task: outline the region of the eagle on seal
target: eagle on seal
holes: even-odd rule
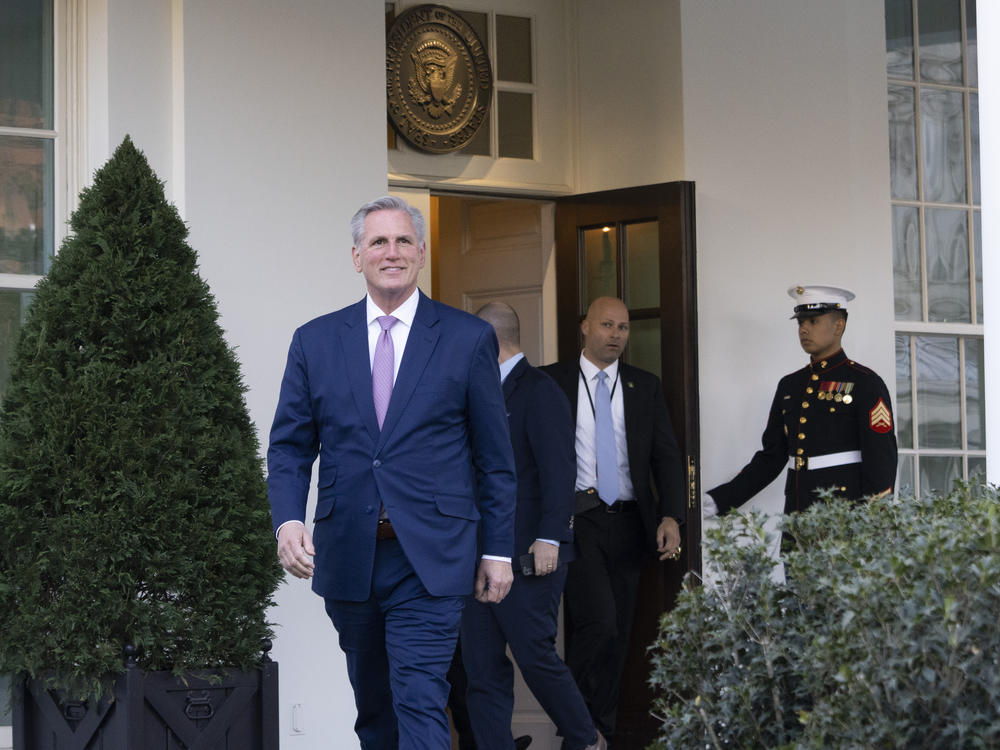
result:
[[[462,94],[463,88],[454,79],[458,56],[446,45],[437,39],[424,42],[410,54],[414,67],[415,76],[409,78],[408,85],[409,96],[424,107],[430,117],[437,119],[446,114],[450,115],[452,106]]]

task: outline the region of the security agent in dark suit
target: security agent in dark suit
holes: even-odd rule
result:
[[[512,750],[516,746],[510,729],[514,700],[514,674],[506,652],[508,644],[528,687],[554,723],[568,750],[593,750],[607,748],[592,720],[572,675],[556,651],[559,602],[573,555],[573,519],[576,464],[573,448],[573,424],[568,400],[549,376],[530,366],[520,350],[519,321],[514,309],[496,301],[481,308],[476,314],[494,327],[499,343],[499,362],[518,482],[515,518],[515,563],[525,559],[524,565],[515,565],[515,579],[508,596],[497,605],[470,601],[463,612],[461,636],[462,654],[468,676],[467,704],[478,750]]]
[[[627,654],[642,560],[647,551],[657,550],[660,560],[679,557],[681,548],[679,525],[685,516],[682,464],[659,377],[619,361],[627,342],[629,330],[628,310],[620,299],[605,297],[594,300],[581,327],[584,343],[580,358],[541,368],[555,379],[569,398],[576,419],[575,436],[576,457],[575,560],[570,567],[564,594],[573,630],[568,638],[567,660],[598,729],[612,744],[623,668]]]
[[[818,500],[817,490],[829,488],[849,500],[892,493],[897,470],[897,448],[890,397],[886,385],[877,374],[847,357],[840,344],[848,318],[846,304],[856,295],[845,289],[828,286],[793,286],[787,292],[796,302],[793,319],[797,320],[800,345],[810,356],[810,364],[780,379],[762,438],[762,447],[733,480],[709,490],[703,504],[706,516],[726,512],[745,503],[786,469],[785,513],[804,510]]]

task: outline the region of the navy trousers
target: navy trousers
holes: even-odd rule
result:
[[[596,730],[572,675],[556,651],[559,601],[570,563],[560,565],[554,573],[544,576],[524,576],[517,571],[510,592],[500,604],[483,604],[470,598],[462,617],[462,656],[468,676],[467,704],[476,740],[477,750],[514,750],[511,723],[514,701],[514,671],[506,652],[508,644],[529,689],[552,720],[569,749],[583,748],[596,741]]]
[[[449,724],[445,708],[450,687],[446,677],[456,645],[464,597],[433,597],[423,586],[397,540],[385,540],[377,542],[371,597],[363,602],[326,599],[326,610],[338,632],[340,645],[346,656],[348,673],[353,687],[358,714],[355,729],[364,750],[449,750],[451,745]]]

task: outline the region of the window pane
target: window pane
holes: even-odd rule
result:
[[[6,290],[0,290],[0,396],[5,390],[9,375],[9,362],[17,342],[18,333],[23,323],[28,308],[34,295],[31,291],[22,292]],[[0,693],[0,700],[2,700],[2,693]]]
[[[970,450],[985,450],[985,403],[986,391],[984,349],[983,339],[965,338],[966,424],[967,446]]]
[[[893,226],[893,264],[895,315],[896,320],[922,320],[922,298],[919,212],[917,208],[905,206],[892,206]]]
[[[483,121],[475,136],[470,140],[468,144],[457,152],[466,155],[490,155],[490,120],[487,116]]]
[[[977,306],[976,322],[982,324],[984,319],[983,278],[982,247],[982,234],[981,211],[975,210],[973,214],[975,278]]]
[[[962,203],[966,198],[965,143],[963,100],[963,93],[931,88],[923,88],[921,95],[924,201],[935,202]]]
[[[497,80],[532,83],[531,23],[530,18],[496,15],[497,48]]]
[[[0,126],[51,129],[53,125],[52,25],[51,0],[4,0],[0,5]]]
[[[583,280],[584,287],[581,291],[582,308],[579,312],[584,313],[594,299],[603,296],[618,297],[617,256],[617,230],[613,227],[601,227],[583,230],[582,235],[585,274]]]
[[[896,420],[897,438],[901,448],[913,448],[912,423],[912,399],[910,345],[910,337],[906,335],[897,335],[895,339],[896,359]]]
[[[918,0],[918,22],[920,53],[920,73],[922,80],[945,83],[962,84],[961,23],[959,0]]]
[[[531,159],[533,155],[532,111],[532,94],[500,91],[497,96],[498,114],[498,148],[500,157]]]
[[[970,457],[968,459],[968,480],[978,483],[986,483],[986,459],[982,457]]]
[[[920,477],[921,495],[926,496],[933,494],[945,494],[952,489],[955,481],[962,478],[962,459],[958,456],[925,456],[921,455],[919,463],[920,467]]]
[[[891,194],[893,198],[912,200],[917,199],[915,99],[914,89],[907,86],[890,86],[888,90],[890,151]]]
[[[658,222],[631,223],[625,227],[626,281],[626,303],[631,308],[659,307],[660,303],[659,243]]]
[[[927,208],[925,213],[927,285],[928,303],[928,319],[932,321],[953,322],[970,322],[970,295],[968,219],[968,211],[960,210]]]
[[[889,77],[913,80],[913,41],[912,8],[910,0],[885,0],[887,69]]]
[[[957,338],[945,337],[916,337],[917,395],[917,412],[919,448],[962,448],[961,429],[959,359]]]
[[[0,136],[0,273],[33,274],[40,275],[47,271],[51,259],[53,242],[53,222],[52,178],[53,146],[52,141],[25,138]]]
[[[967,85],[973,87],[978,87],[977,31],[976,10],[976,0],[967,0],[966,4],[967,54],[966,64],[968,77],[968,81]]]
[[[898,462],[898,473],[896,485],[896,492],[898,496],[903,497],[913,496],[915,494],[914,479],[914,457],[911,455],[900,455]]]
[[[628,363],[654,373],[659,377],[661,373],[660,321],[657,317],[652,319],[632,320],[630,324],[630,332],[626,358]]]
[[[977,205],[981,204],[980,152],[979,115],[979,102],[977,93],[970,93],[970,125],[972,185],[973,197],[972,202]]]

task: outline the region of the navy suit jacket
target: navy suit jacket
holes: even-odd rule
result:
[[[576,472],[574,422],[566,396],[551,378],[521,359],[503,382],[517,477],[517,503],[515,521],[515,553],[518,557],[528,552],[530,545],[538,538],[560,541],[559,562],[573,560],[573,540],[572,523],[575,501],[575,482]],[[515,571],[519,569],[515,558]]]
[[[682,524],[685,518],[685,505],[683,463],[667,409],[660,379],[651,373],[619,361],[620,385],[623,396],[626,438],[630,473],[646,536],[647,546],[656,549],[655,531],[661,519],[669,515]],[[579,358],[546,366],[541,369],[553,377],[570,399],[575,427],[580,377]],[[658,492],[654,496],[653,484]]]
[[[370,594],[380,502],[384,505],[405,553],[427,591],[434,596],[456,596],[471,593],[476,568],[477,530],[481,518],[483,553],[512,558],[515,481],[511,448],[497,365],[498,347],[492,327],[480,319],[427,298],[421,293],[381,431],[378,426],[373,399],[365,300],[304,324],[293,335],[271,434],[268,455],[268,483],[274,529],[289,520],[304,521],[312,465],[319,456],[318,495],[313,536],[316,551],[313,589],[323,597],[364,602]]]

